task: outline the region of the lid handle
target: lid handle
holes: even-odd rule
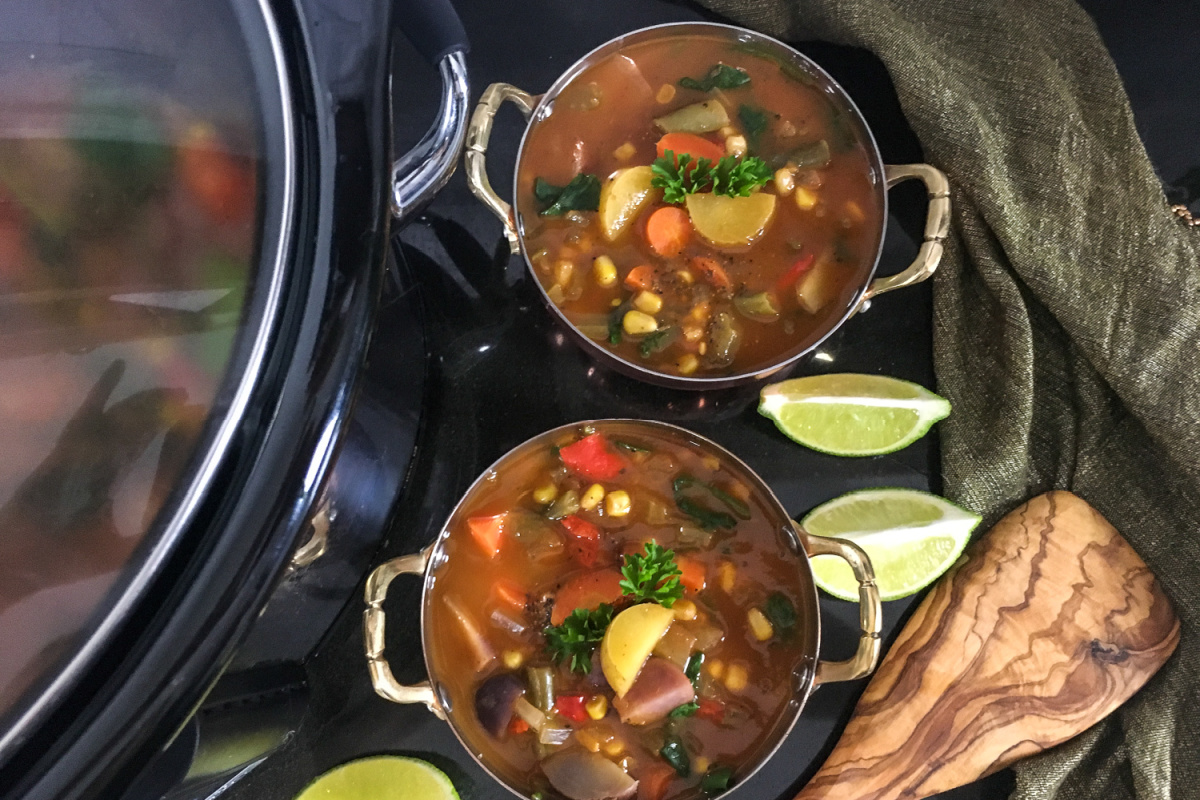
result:
[[[469,51],[469,44],[464,27],[452,3],[447,0],[393,0],[393,21],[414,47],[430,65],[438,66],[445,57],[455,52],[465,53]]]

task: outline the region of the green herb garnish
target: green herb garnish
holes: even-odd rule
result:
[[[687,777],[690,773],[690,759],[685,747],[679,737],[673,735],[667,737],[663,746],[659,752],[662,758],[673,768],[680,777]]]
[[[570,669],[585,674],[591,672],[591,656],[595,648],[602,640],[605,630],[612,620],[613,614],[613,606],[603,603],[595,610],[577,608],[558,626],[547,626],[544,631],[548,648],[554,661],[558,664],[570,657]]]
[[[678,85],[684,88],[707,92],[713,89],[731,89],[740,87],[750,83],[750,75],[742,69],[722,64],[716,64],[699,80],[689,77],[680,78]]]
[[[652,165],[652,185],[663,189],[665,202],[680,204],[684,202],[688,194],[709,190],[716,194],[731,196],[748,196],[754,189],[767,183],[773,174],[770,168],[763,160],[756,157],[746,157],[724,156],[714,165],[711,160],[703,158],[695,160],[688,154],[680,155],[677,160],[673,151],[667,150],[663,156],[655,160]]]
[[[768,598],[765,605],[764,614],[771,623],[776,632],[780,635],[787,635],[797,622],[797,616],[794,606],[786,596],[779,592],[774,592]]]
[[[669,609],[683,594],[683,587],[680,581],[681,572],[674,560],[674,551],[664,549],[654,541],[645,543],[644,554],[629,554],[625,556],[621,572],[623,579],[619,584],[623,591],[624,595],[633,597],[635,602],[648,601],[657,602]]]
[[[702,778],[700,784],[701,789],[707,794],[715,794],[723,792],[729,788],[730,781],[732,777],[732,769],[725,767],[718,768],[714,767],[709,770]]]
[[[669,712],[669,718],[684,718],[693,716],[699,710],[699,703],[694,700],[690,702],[679,706]]]
[[[543,204],[550,204],[539,214],[543,216],[559,216],[571,210],[588,211],[598,211],[601,184],[597,176],[586,173],[579,173],[566,186],[558,187],[539,177],[534,181],[534,197]]]
[[[744,104],[739,107],[738,116],[745,130],[751,147],[756,147],[760,138],[766,131],[768,124],[767,114],[761,109]]]

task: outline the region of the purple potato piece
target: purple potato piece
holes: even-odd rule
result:
[[[618,765],[596,753],[580,749],[559,751],[542,761],[542,769],[552,786],[570,800],[627,800],[635,796],[639,784]]]
[[[643,725],[663,719],[674,709],[695,699],[695,692],[690,680],[676,664],[659,657],[651,657],[646,663],[633,684],[625,695],[614,700],[613,705],[620,715],[621,721],[629,724]]]
[[[475,712],[481,724],[488,733],[497,738],[501,737],[509,726],[514,713],[514,703],[524,692],[524,683],[513,673],[504,673],[490,677],[479,686],[475,695]]]

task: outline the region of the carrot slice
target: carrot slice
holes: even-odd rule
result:
[[[692,230],[691,220],[686,211],[676,206],[666,206],[656,210],[648,218],[645,231],[647,239],[652,249],[660,256],[671,257],[678,255],[690,239]]]
[[[589,521],[577,515],[568,515],[559,521],[568,534],[573,554],[578,562],[586,567],[596,566],[600,556],[600,540],[601,536],[599,528]]]
[[[676,775],[675,769],[663,763],[651,762],[644,766],[638,774],[638,800],[662,800],[665,796],[672,781]]]
[[[615,568],[607,568],[582,574],[569,580],[557,591],[551,615],[551,625],[560,625],[576,608],[597,609],[601,603],[615,604],[623,595],[623,591],[619,584],[622,579],[621,573]]]
[[[492,516],[480,517],[472,517],[467,520],[468,527],[476,542],[486,555],[494,557],[499,553],[503,538],[503,528],[507,513],[503,513]]]
[[[649,290],[653,288],[653,281],[654,273],[653,268],[648,265],[640,265],[630,270],[624,281],[625,286],[632,290]]]
[[[692,133],[675,132],[664,135],[657,143],[657,155],[664,158],[667,150],[671,150],[675,156],[677,165],[679,156],[686,154],[697,160],[701,158],[705,158],[714,163],[726,154],[723,146]]]
[[[676,555],[675,560],[681,572],[680,581],[687,590],[694,592],[699,592],[703,590],[706,584],[706,571],[704,566],[701,562],[686,556]]]
[[[691,260],[692,265],[702,276],[705,280],[716,288],[730,293],[733,287],[732,282],[724,268],[714,259],[698,255]]]
[[[524,589],[513,581],[501,578],[496,580],[493,584],[493,592],[498,600],[505,605],[514,609],[523,609],[527,602],[527,594]]]

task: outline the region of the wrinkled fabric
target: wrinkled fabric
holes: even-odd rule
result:
[[[951,400],[954,413],[940,425],[945,492],[954,500],[986,515],[981,531],[1029,497],[1052,488],[1070,489],[1092,503],[1122,532],[1155,572],[1183,621],[1179,650],[1152,681],[1112,716],[1072,741],[1018,764],[1015,798],[1046,800],[1196,797],[1200,792],[1200,480],[1200,229],[1187,229],[1173,216],[1139,138],[1119,76],[1091,20],[1081,8],[1065,0],[1022,0],[990,4],[932,0],[702,0],[707,7],[740,24],[790,42],[816,38],[868,49],[887,66],[906,116],[930,162],[950,175],[954,221],[944,260],[934,280],[934,360],[939,392]]]

